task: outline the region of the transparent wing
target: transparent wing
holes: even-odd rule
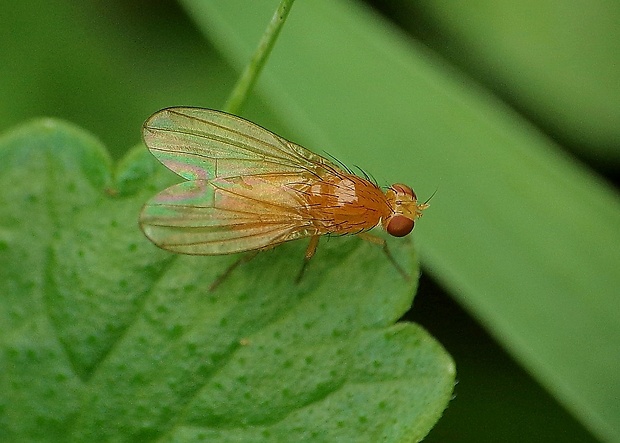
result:
[[[327,171],[341,172],[340,168],[328,160],[255,124],[236,116],[218,111],[200,108],[179,107],[163,109],[154,114],[143,124],[143,137],[146,144],[155,157],[167,167],[188,180],[202,180],[271,174],[292,175],[296,180],[300,177],[321,176]]]
[[[140,216],[141,229],[153,243],[164,249],[184,254],[211,255],[225,254],[264,248],[287,241],[316,234],[303,203],[296,190],[282,184],[280,175],[268,177],[220,178],[213,180],[198,180],[180,183],[161,192],[145,205]]]

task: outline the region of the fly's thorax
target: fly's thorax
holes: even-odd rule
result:
[[[326,233],[345,234],[355,233],[371,229],[379,223],[382,215],[389,211],[382,190],[372,183],[352,174],[339,173],[326,176],[309,185],[303,194],[305,199],[308,212],[311,217]]]
[[[347,175],[337,175],[331,174],[323,177],[311,183],[307,190],[308,200],[316,206],[322,206],[327,208],[339,207],[357,204],[363,196],[363,188],[358,177]]]
[[[388,216],[382,219],[382,224],[385,230],[390,234],[397,237],[401,237],[407,235],[413,230],[416,219],[422,216],[423,212],[429,205],[425,203],[418,203],[416,194],[409,186],[401,184],[395,184],[386,190],[385,197],[390,208],[390,212]]]

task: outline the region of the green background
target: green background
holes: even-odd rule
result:
[[[620,328],[619,324],[620,204],[616,190],[607,182],[617,174],[620,155],[619,119],[620,87],[620,6],[604,2],[478,2],[456,5],[451,2],[390,2],[381,5],[405,31],[359,3],[344,1],[297,1],[258,87],[243,115],[320,153],[323,148],[348,164],[359,164],[383,183],[402,181],[411,184],[422,197],[438,191],[415,233],[425,272],[416,304],[409,316],[427,327],[455,357],[459,380],[452,403],[427,441],[620,441]],[[77,2],[57,1],[10,2],[0,17],[0,130],[5,130],[32,117],[51,116],[70,120],[97,135],[117,158],[139,141],[139,126],[154,110],[178,104],[220,108],[278,2],[184,1],[185,11],[171,2]]]

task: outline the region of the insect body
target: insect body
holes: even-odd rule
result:
[[[264,249],[295,239],[312,237],[306,256],[307,260],[314,254],[319,236],[326,234],[362,234],[380,224],[391,235],[399,237],[409,234],[428,203],[418,203],[412,188],[402,184],[393,185],[384,192],[375,184],[312,152],[244,119],[222,112],[208,109],[180,107],[164,109],[154,114],[144,123],[143,138],[152,154],[166,166],[188,181],[175,185],[158,194],[145,205],[140,216],[140,224],[146,236],[159,247],[183,254],[214,255]]]

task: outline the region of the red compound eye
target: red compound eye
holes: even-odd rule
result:
[[[391,188],[393,190],[397,193],[407,195],[417,200],[417,197],[415,193],[412,189],[412,188],[408,186],[403,184],[398,183],[392,185]]]
[[[396,237],[401,237],[405,236],[411,232],[414,227],[414,221],[402,215],[396,215],[391,217],[387,225],[386,229],[389,234]]]

